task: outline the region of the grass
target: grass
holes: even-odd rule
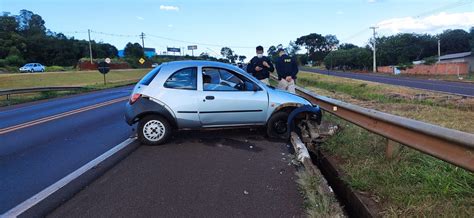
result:
[[[386,139],[334,116],[326,113],[325,119],[336,123],[342,127],[341,131],[323,144],[321,148],[333,156],[344,173],[344,180],[354,188],[375,201],[382,208],[381,216],[399,217],[437,217],[441,216],[458,217],[471,217],[474,212],[474,174],[425,154],[401,145],[394,158],[388,161],[385,157]],[[319,94],[368,108],[370,108],[467,132],[474,133],[474,99],[423,91],[402,87],[355,80],[303,72],[299,74],[298,84]]]
[[[367,194],[382,205],[382,216],[417,216],[436,217],[440,216],[471,217],[474,211],[474,174],[432,157],[406,147],[401,147],[394,160],[387,160],[384,155],[386,143],[386,139],[340,119],[326,114],[326,118],[342,126],[343,130],[323,144],[322,148],[338,158],[339,165],[345,173],[344,180],[357,190]]]
[[[74,91],[52,91],[12,95],[8,101],[5,96],[1,96],[0,103],[0,107],[39,100],[53,98],[68,95],[110,88],[134,84],[150,70],[144,69],[138,70],[128,70],[112,71],[107,74],[107,85],[103,85],[103,77],[98,71],[85,71],[75,72],[73,71],[57,73],[45,73],[23,74],[0,74],[0,89],[9,89],[33,87],[52,86],[83,86],[85,89]]]
[[[334,195],[329,196],[321,191],[318,187],[321,182],[324,182],[323,178],[319,178],[315,176],[310,175],[307,171],[303,170],[296,173],[298,178],[297,182],[304,197],[305,201],[304,205],[306,212],[309,217],[336,217],[340,214],[343,214],[339,207],[336,207],[333,205],[338,204],[336,199]]]
[[[67,71],[63,72],[30,73],[0,74],[0,89],[8,89],[32,87],[53,86],[79,86],[98,85],[103,84],[103,75],[96,71]],[[150,69],[138,69],[136,70],[112,70],[106,75],[107,81],[112,83],[116,82],[136,80],[144,76]]]
[[[465,132],[474,133],[473,116],[474,118],[474,98],[466,98],[461,96],[449,95],[403,87],[358,80],[336,77],[305,72],[301,72],[297,81],[298,85],[305,87],[319,94],[364,107],[373,109],[438,125],[448,128],[456,129]]]

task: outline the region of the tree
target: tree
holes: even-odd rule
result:
[[[274,45],[270,46],[267,50],[267,54],[269,58],[270,57],[272,60],[274,56],[275,58],[276,56],[277,49],[276,46],[272,46]]]
[[[359,46],[349,43],[344,43],[340,45],[339,45],[338,49],[344,50],[348,50],[353,48],[357,48]]]
[[[143,57],[143,50],[142,46],[138,43],[133,43],[133,45],[131,42],[127,43],[125,47],[124,52],[125,57],[134,58]]]
[[[235,60],[238,58],[236,57],[238,56],[234,55],[234,51],[231,49],[227,47],[223,47],[220,52],[223,57],[224,57],[232,63],[235,63]]]
[[[239,62],[243,63],[246,58],[247,57],[243,55],[239,55],[238,58]]]
[[[470,38],[470,34],[467,32],[461,29],[456,29],[454,30],[446,30],[442,33],[438,35],[439,39],[441,43],[441,53],[444,54],[448,54],[464,52],[472,50],[469,42]]]
[[[341,49],[330,52],[324,59],[324,63],[327,69],[334,69],[332,68],[341,69],[351,69],[368,70],[371,65],[372,61],[372,57],[370,49],[366,48],[362,48],[356,47],[357,48],[345,49]]]
[[[299,50],[301,50],[300,46],[295,43],[294,41],[290,41],[288,47],[286,48],[286,52],[287,51],[289,55],[294,56],[296,55]]]
[[[300,46],[304,46],[307,50],[309,54],[309,58],[314,61],[322,61],[327,54],[331,51],[337,48],[337,46],[339,42],[336,37],[337,36],[331,35],[321,36],[323,35],[315,33],[311,33],[311,34],[299,37],[296,41],[295,43]]]
[[[470,36],[470,47],[472,52],[474,52],[474,27],[471,27],[470,30],[469,34]]]
[[[377,65],[381,66],[392,65],[397,65],[403,63],[410,63],[416,60],[421,60],[424,58],[432,56],[437,55],[437,40],[434,36],[426,34],[401,33],[396,35],[388,36],[377,38]]]
[[[30,11],[24,9],[22,10],[21,10],[19,15],[16,17],[19,24],[19,29],[21,33],[25,36],[30,36],[36,34],[46,35],[45,34],[46,30],[45,23],[41,16]]]

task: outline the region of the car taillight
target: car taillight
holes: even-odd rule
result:
[[[130,98],[129,103],[132,104],[136,102],[142,95],[137,93],[133,94]]]

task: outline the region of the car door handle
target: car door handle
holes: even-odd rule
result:
[[[213,100],[216,98],[213,96],[206,96],[205,99],[208,100]]]

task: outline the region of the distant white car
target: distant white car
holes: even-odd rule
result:
[[[27,63],[29,64],[25,64],[23,67],[19,68],[19,71],[22,72],[43,72],[45,71],[45,67],[42,65],[38,63]]]
[[[158,63],[154,63],[150,66],[153,68],[155,68],[159,66],[159,64]]]

